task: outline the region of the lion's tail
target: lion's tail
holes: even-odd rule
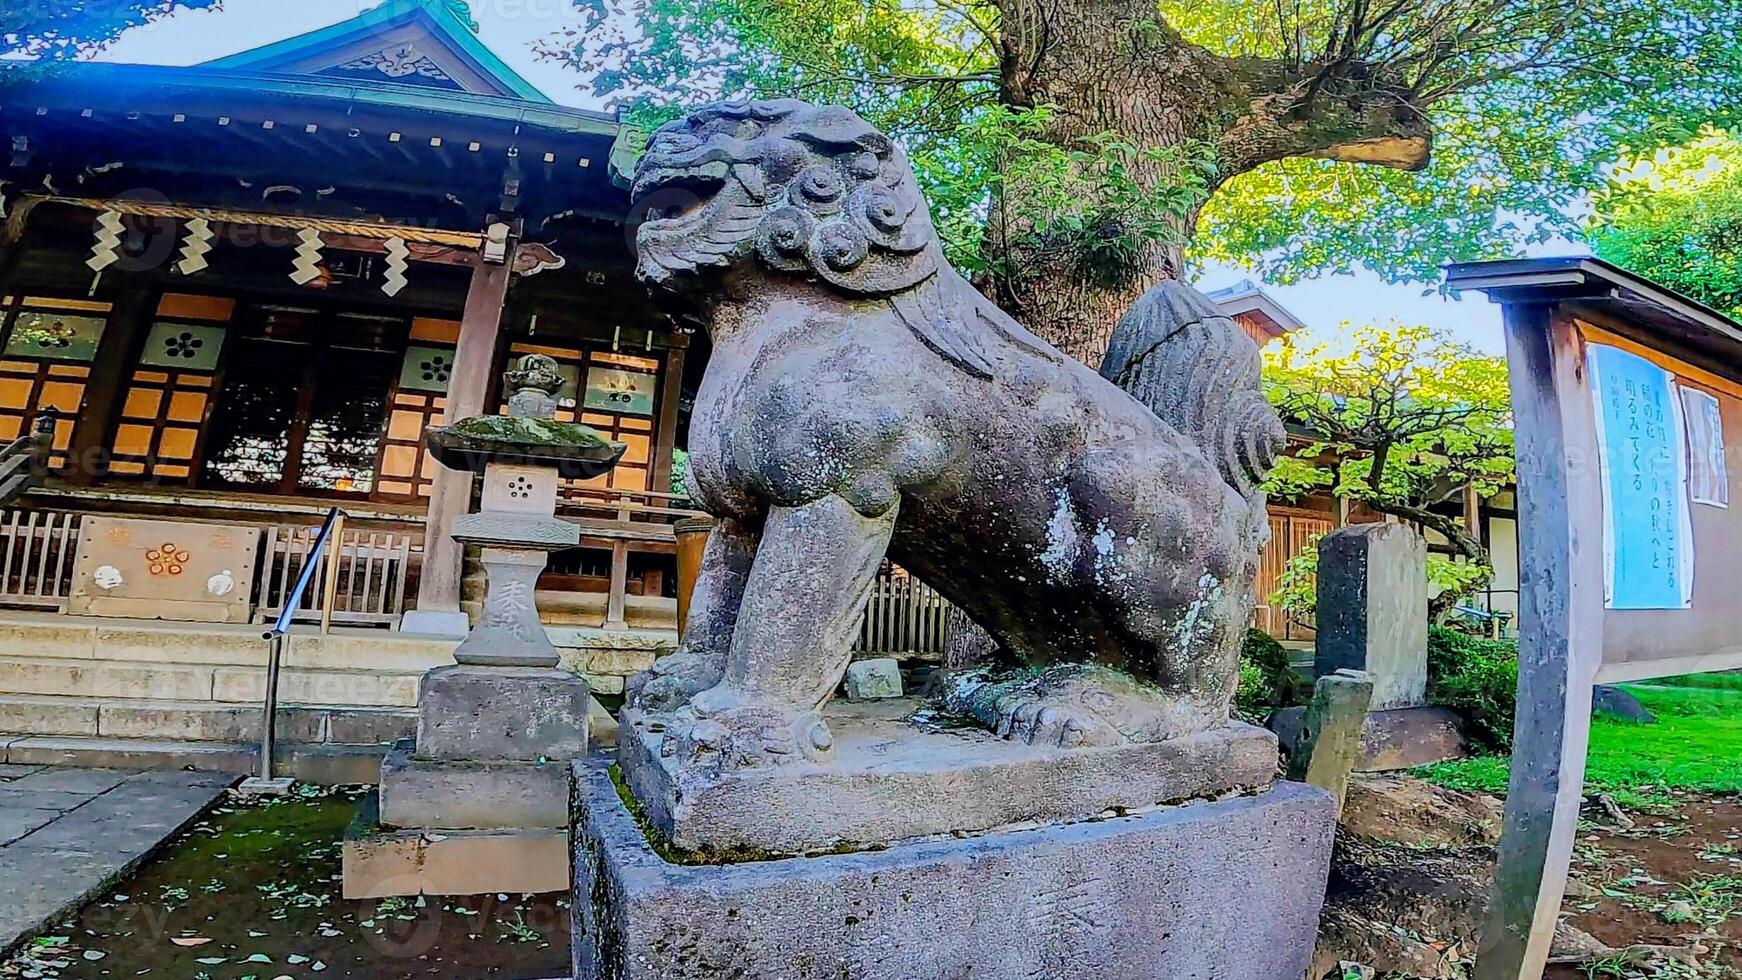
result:
[[[1194,442],[1235,489],[1249,497],[1262,482],[1286,443],[1282,422],[1265,398],[1261,383],[1259,350],[1252,338],[1197,290],[1170,280],[1144,293],[1118,325],[1100,370],[1101,375],[1121,387]]]

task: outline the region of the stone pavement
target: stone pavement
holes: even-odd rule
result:
[[[215,802],[238,777],[229,774],[176,771],[141,772],[0,764],[0,897],[0,955],[37,932],[63,912],[73,910],[131,870],[153,850]]]

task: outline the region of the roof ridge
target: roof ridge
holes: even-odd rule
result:
[[[312,51],[350,41],[357,36],[421,18],[434,38],[478,72],[494,81],[501,91],[531,102],[554,104],[550,98],[499,57],[482,40],[468,0],[387,0],[345,20],[203,63],[195,67],[265,71]]]

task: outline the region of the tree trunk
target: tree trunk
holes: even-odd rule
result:
[[[1402,87],[1358,64],[1335,67],[1291,65],[1279,60],[1222,57],[1189,42],[1162,19],[1153,4],[1122,0],[1000,0],[1003,96],[1011,105],[1055,107],[1044,140],[1067,149],[1084,148],[1088,139],[1108,133],[1139,147],[1182,148],[1197,140],[1214,148],[1218,169],[1212,187],[1270,160],[1310,154],[1404,168],[1425,165],[1430,133]],[[1195,231],[1198,210],[1177,216],[1172,241],[1147,241],[1116,275],[1093,275],[1070,250],[1033,232],[1048,217],[1025,212],[1023,203],[1039,197],[1014,181],[993,204],[987,239],[994,269],[1001,270],[993,298],[1037,335],[1093,367],[1098,367],[1117,321],[1143,292],[1162,280],[1182,275],[1184,249]],[[1141,165],[1133,177],[1147,191],[1174,179],[1166,166]],[[1093,210],[1095,191],[1085,187],[1080,206]],[[1088,234],[1117,235],[1122,230],[1114,224]]]

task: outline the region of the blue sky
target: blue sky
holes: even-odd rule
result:
[[[194,64],[323,27],[378,5],[379,0],[227,0],[223,11],[182,11],[153,25],[130,31],[101,56],[103,60],[172,65]],[[1437,295],[1423,296],[1422,285],[1390,285],[1368,272],[1351,275],[1327,276],[1290,286],[1266,286],[1267,290],[1311,327],[1315,335],[1334,340],[1343,321],[1384,322],[1393,319],[1439,327],[1482,350],[1497,353],[1502,349],[1498,309],[1479,296],[1454,301]],[[470,0],[484,43],[558,103],[598,109],[601,101],[579,87],[580,76],[555,64],[539,62],[532,48],[542,38],[579,25],[570,0]],[[1200,288],[1217,289],[1252,275],[1238,268],[1212,267],[1196,283]],[[1546,251],[1569,251],[1575,247],[1564,244]]]

